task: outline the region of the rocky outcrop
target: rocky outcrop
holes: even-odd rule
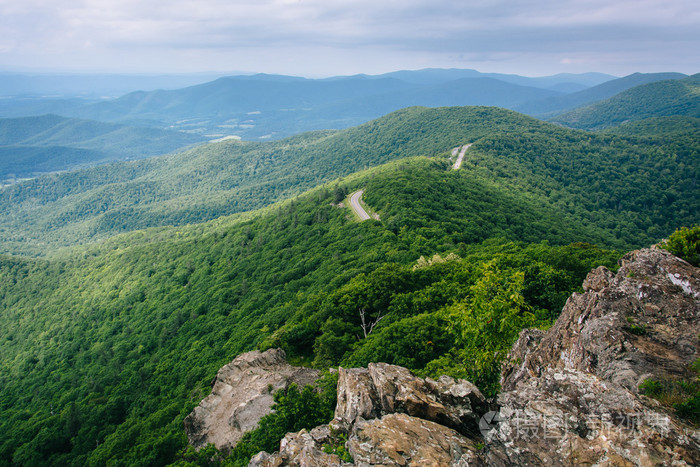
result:
[[[268,467],[308,465],[342,465],[339,459],[323,452],[324,445],[333,445],[333,436],[347,435],[347,450],[358,466],[381,465],[414,465],[429,466],[474,465],[478,458],[476,444],[479,431],[479,419],[489,409],[479,389],[467,381],[444,376],[436,380],[419,378],[403,367],[381,363],[370,363],[367,368],[339,369],[338,400],[334,419],[329,425],[289,435],[282,441],[279,452],[272,455],[263,454],[250,465]]]
[[[302,466],[350,466],[333,451],[341,444],[351,455],[355,466],[417,466],[604,465],[609,466],[700,465],[700,431],[674,416],[673,410],[640,393],[639,385],[647,379],[666,381],[696,377],[688,366],[700,357],[700,270],[661,250],[649,249],[632,252],[624,257],[616,274],[602,267],[591,272],[584,283],[584,293],[571,296],[556,323],[547,331],[531,329],[522,331],[504,367],[498,407],[492,412],[478,389],[469,382],[444,376],[437,380],[419,378],[405,368],[376,362],[365,368],[339,369],[338,400],[334,419],[330,424],[286,435],[275,454],[259,453],[249,465],[261,467]],[[238,388],[248,387],[242,370],[228,370],[241,375]],[[245,404],[237,410],[246,413]],[[221,371],[217,379],[226,380]],[[275,360],[284,356],[277,351]]]
[[[184,423],[189,442],[196,448],[201,448],[212,442],[219,450],[229,451],[246,432],[255,428],[262,417],[271,412],[274,391],[285,389],[292,383],[296,383],[299,387],[313,383],[319,376],[319,372],[313,369],[293,367],[287,363],[285,353],[280,349],[271,349],[264,352],[256,351],[242,354],[220,369],[214,381],[212,391],[185,419]]]
[[[355,424],[347,445],[356,465],[363,466],[377,465],[392,466],[417,465],[431,467],[466,465],[481,465],[475,441],[460,434],[454,430],[434,422],[400,413],[393,413],[374,420],[360,420]]]
[[[506,370],[502,383],[504,391],[514,388],[521,379],[539,375],[547,368],[569,368],[592,373],[605,380],[617,383],[635,393],[640,383],[647,378],[663,379],[689,377],[688,365],[700,356],[698,352],[700,287],[700,270],[665,251],[657,249],[645,249],[630,253],[621,259],[621,266],[616,276],[602,266],[593,270],[584,281],[584,293],[571,296],[555,324],[546,334],[527,331],[514,346],[511,360],[519,362]]]
[[[253,457],[249,463],[249,467],[273,467],[290,466],[313,467],[346,467],[354,464],[341,461],[338,455],[324,452],[323,446],[333,442],[331,430],[325,425],[311,430],[301,430],[300,432],[287,434],[280,443],[280,451],[272,455],[262,452]]]
[[[405,368],[384,363],[370,363],[367,368],[339,369],[338,400],[333,424],[347,431],[357,420],[377,418],[388,414],[403,413],[449,427],[465,435],[477,435],[479,419],[487,410],[486,401],[476,386],[465,380],[458,380],[444,375],[438,380],[418,378]]]
[[[633,252],[623,258],[617,275],[602,267],[591,272],[584,283],[584,293],[572,295],[555,325],[546,332],[531,330],[523,331],[513,348],[502,378],[503,391],[498,398],[500,408],[494,429],[486,435],[488,464],[497,465],[569,465],[573,463],[591,465],[700,465],[700,432],[677,419],[654,400],[639,394],[639,385],[647,379],[666,381],[693,377],[688,365],[700,357],[700,270],[662,250],[646,249]]]

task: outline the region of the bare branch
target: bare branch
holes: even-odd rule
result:
[[[365,318],[366,312],[363,307],[359,312],[361,320],[361,325],[365,339],[370,335],[374,328],[384,316],[379,312],[375,321],[371,323],[367,323]]]

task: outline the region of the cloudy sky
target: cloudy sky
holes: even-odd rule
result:
[[[0,0],[0,69],[114,72],[184,72],[239,71],[281,73],[312,77],[438,67],[473,68],[485,72],[506,72],[534,76],[565,72],[600,71],[621,76],[632,72],[676,71],[688,73],[700,73],[700,2],[693,0]]]

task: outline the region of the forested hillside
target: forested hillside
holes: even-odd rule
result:
[[[184,133],[143,127],[137,127],[60,117],[54,114],[34,117],[0,119],[0,183],[10,178],[14,179],[32,177],[50,172],[72,170],[100,163],[141,158],[168,153],[204,141],[201,137]]]
[[[632,88],[606,100],[559,115],[551,120],[571,127],[592,130],[604,129],[628,121],[635,121],[654,117],[677,116],[700,117],[700,73],[683,79],[666,80],[638,86]]]
[[[688,76],[680,73],[635,73],[624,77],[607,81],[583,90],[563,95],[544,98],[528,102],[514,108],[518,111],[543,118],[554,115],[608,98],[634,87],[663,80],[675,80],[684,78]]]
[[[160,225],[178,225],[209,220],[224,215],[255,209],[298,194],[319,184],[364,168],[399,158],[442,153],[453,147],[479,138],[494,131],[514,131],[518,128],[533,129],[544,126],[539,121],[497,108],[453,108],[435,109],[413,108],[400,111],[361,126],[339,132],[319,132],[303,134],[280,142],[262,143],[227,141],[206,145],[184,153],[134,162],[115,164],[38,179],[0,191],[0,236],[3,252],[42,253],[41,243],[54,247],[102,238],[120,232]]]
[[[0,255],[0,430],[0,464],[37,465],[163,465],[182,459],[186,441],[182,420],[207,393],[218,368],[245,350],[281,346],[295,363],[320,367],[382,361],[403,365],[422,375],[467,377],[490,396],[498,392],[498,370],[506,352],[524,326],[548,327],[591,268],[602,265],[612,268],[624,250],[658,241],[680,226],[698,222],[700,159],[696,121],[686,121],[673,133],[669,121],[649,122],[665,130],[643,137],[632,127],[626,135],[571,130],[501,109],[473,108],[406,109],[350,130],[311,133],[271,143],[220,142],[184,153],[46,177],[4,189],[0,194],[0,240],[5,251],[45,254],[44,259]],[[380,220],[356,221],[347,207],[347,195],[359,189]],[[460,170],[454,170],[451,149],[472,142]],[[55,251],[58,246],[104,237],[104,241]],[[247,465],[245,452],[235,454],[237,465]]]
[[[446,371],[457,374],[474,355],[462,352],[464,335],[480,331],[467,322],[456,335],[448,324],[489,280],[512,285],[523,297],[518,306],[528,313],[521,319],[508,318],[509,327],[490,341],[500,349],[509,344],[521,326],[549,321],[589,269],[601,263],[612,266],[618,254],[583,244],[563,246],[519,242],[548,240],[554,245],[607,236],[602,230],[592,232],[578,221],[560,222],[562,212],[511,192],[471,169],[452,171],[447,161],[421,158],[396,162],[322,187],[300,197],[269,208],[248,220],[223,219],[202,225],[131,233],[50,261],[5,257],[0,260],[0,288],[1,428],[6,435],[0,446],[0,462],[24,464],[167,464],[186,445],[181,420],[207,392],[215,370],[240,352],[259,346],[282,345],[296,361],[322,365],[389,358],[420,371]],[[346,208],[332,205],[342,193],[364,186],[369,201],[386,221],[356,223]],[[470,376],[492,392],[495,361],[487,359]],[[369,320],[385,315],[370,337],[362,340],[358,311],[364,308]]]
[[[316,185],[370,166],[405,157],[447,155],[452,147],[472,142],[464,166],[518,192],[518,196],[535,199],[597,229],[616,230],[604,244],[627,248],[651,243],[681,224],[693,223],[698,211],[698,139],[691,133],[670,139],[660,137],[647,140],[566,130],[501,108],[413,108],[400,111],[355,128],[337,132],[309,133],[278,142],[260,143],[229,141],[203,146],[188,152],[153,159],[109,165],[76,172],[44,177],[0,191],[0,239],[5,253],[46,254],[58,247],[101,239],[120,232],[149,227],[200,222],[261,207],[298,194]]]

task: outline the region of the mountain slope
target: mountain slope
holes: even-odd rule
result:
[[[466,78],[492,78],[505,82],[530,87],[536,87],[546,89],[554,89],[558,87],[575,87],[579,89],[598,85],[604,82],[615,79],[614,76],[601,73],[586,73],[578,74],[562,73],[555,75],[539,77],[528,77],[510,74],[494,73],[485,73],[469,69],[445,69],[430,68],[418,70],[403,70],[375,76],[367,76],[371,78],[396,78],[410,83],[434,85]]]
[[[624,77],[607,81],[581,91],[561,96],[550,97],[532,101],[516,107],[515,110],[534,116],[545,117],[608,98],[633,87],[654,82],[665,80],[686,78],[688,76],[680,73],[635,73]]]
[[[45,254],[57,247],[102,239],[120,232],[149,227],[200,222],[224,215],[255,209],[298,194],[314,186],[369,166],[407,157],[445,155],[454,147],[473,142],[462,167],[476,167],[487,176],[528,196],[551,203],[598,229],[609,229],[608,240],[595,239],[607,245],[628,248],[655,241],[678,225],[692,223],[698,208],[698,192],[693,180],[698,176],[698,142],[690,133],[680,138],[644,141],[572,131],[499,108],[408,108],[360,126],[338,132],[309,133],[278,142],[264,143],[224,142],[206,145],[185,153],[134,162],[114,164],[66,174],[44,177],[0,191],[0,238],[5,252]]]
[[[700,117],[700,73],[680,80],[666,80],[634,87],[611,98],[555,117],[552,121],[576,128],[596,130],[613,126],[628,121],[642,120],[646,118],[681,115],[691,117]]]
[[[8,98],[0,102],[0,116],[22,116],[52,113],[73,117],[171,129],[212,137],[237,136],[247,140],[277,139],[311,130],[348,128],[406,107],[420,105],[432,107],[446,105],[494,105],[511,108],[529,101],[560,95],[552,86],[586,86],[579,83],[598,82],[608,77],[581,75],[529,78],[512,75],[486,74],[471,70],[417,70],[374,76],[364,75],[315,79],[261,74],[249,76],[236,76],[221,78],[211,82],[175,90],[136,91],[115,99],[88,101],[51,98]]]
[[[168,89],[174,89],[193,85],[214,79],[217,76],[206,74],[163,75],[145,75],[129,74],[125,75],[105,74],[53,74],[31,73],[0,73],[0,89],[3,96],[52,96],[105,98],[103,96],[117,96],[137,90]]]
[[[209,390],[209,382],[219,367],[240,352],[281,339],[291,356],[308,362],[317,339],[319,362],[338,358],[355,343],[357,306],[364,306],[371,315],[397,298],[392,313],[377,327],[427,323],[420,314],[464,298],[475,276],[474,265],[495,257],[503,267],[535,267],[528,276],[528,298],[547,317],[586,271],[600,262],[607,264],[617,255],[588,246],[561,247],[517,244],[502,240],[480,245],[466,243],[495,235],[560,243],[585,239],[588,228],[577,221],[559,222],[561,211],[482,178],[473,170],[452,171],[446,160],[416,159],[399,161],[348,177],[342,182],[348,191],[366,185],[368,196],[381,186],[389,189],[380,212],[390,225],[375,221],[353,222],[347,209],[333,205],[335,182],[267,209],[246,220],[223,218],[208,224],[138,232],[118,237],[96,247],[75,249],[52,261],[0,257],[0,374],[3,390],[0,394],[0,425],[6,435],[0,442],[0,462],[24,465],[138,463],[164,465],[186,444],[181,421]],[[440,357],[453,341],[445,327],[432,323],[434,349],[426,348],[416,363]],[[464,261],[414,271],[412,266],[419,257],[452,250],[460,254]]]
[[[28,224],[39,215],[29,207],[44,204],[43,222],[55,222],[58,230],[86,235],[69,216],[89,218],[102,205],[52,204],[69,198],[129,204],[121,221],[131,227],[180,209],[181,219],[210,216],[236,202],[265,205],[280,196],[289,198],[255,212],[220,218],[201,224],[153,228],[116,236],[97,244],[67,249],[46,260],[0,256],[0,431],[0,464],[30,465],[166,464],[186,457],[183,419],[209,391],[217,368],[245,350],[281,346],[294,362],[320,366],[389,361],[435,377],[443,372],[471,378],[492,395],[497,388],[498,358],[525,326],[550,324],[590,269],[603,264],[612,269],[620,253],[604,250],[585,242],[624,247],[668,235],[675,226],[698,218],[698,139],[640,139],[570,130],[504,110],[487,108],[411,108],[346,131],[312,133],[273,143],[218,143],[180,154],[49,177],[3,191],[4,235],[19,235],[21,212],[8,209],[21,205]],[[381,219],[356,222],[341,202],[346,194],[359,189]],[[458,171],[449,160],[452,147],[472,142]],[[188,211],[192,205],[212,207],[212,212]],[[364,337],[364,318],[377,325]],[[301,194],[303,187],[324,181],[328,183]],[[152,204],[140,214],[137,208],[146,199]],[[40,241],[53,240],[46,229]]]
[[[248,143],[229,141],[202,146],[188,152],[152,159],[102,166],[76,172],[44,177],[0,191],[0,216],[4,251],[31,251],[31,243],[46,243],[57,246],[99,238],[119,232],[160,225],[179,225],[212,219],[220,216],[258,208],[300,193],[314,186],[369,166],[404,157],[436,154],[499,129],[537,128],[541,122],[500,109],[470,108],[434,109],[414,108],[401,111],[358,127],[338,132],[309,133],[278,142],[264,143]]]
[[[76,169],[82,166],[119,160],[136,159],[168,153],[196,143],[202,142],[202,138],[182,133],[151,128],[137,127],[61,117],[54,115],[8,119],[0,119],[0,181],[12,176],[19,178],[34,176],[39,173]]]
[[[464,78],[442,82],[416,84],[391,77],[369,77],[356,76],[322,80],[314,80],[282,76],[257,75],[222,78],[213,82],[178,90],[132,93],[116,100],[98,103],[84,108],[79,115],[92,119],[129,122],[158,121],[163,125],[203,134],[237,135],[245,139],[278,138],[301,132],[320,129],[341,129],[360,124],[401,108],[418,105],[433,107],[447,105],[493,105],[510,108],[527,101],[560,94],[558,92],[509,83],[493,78]]]

